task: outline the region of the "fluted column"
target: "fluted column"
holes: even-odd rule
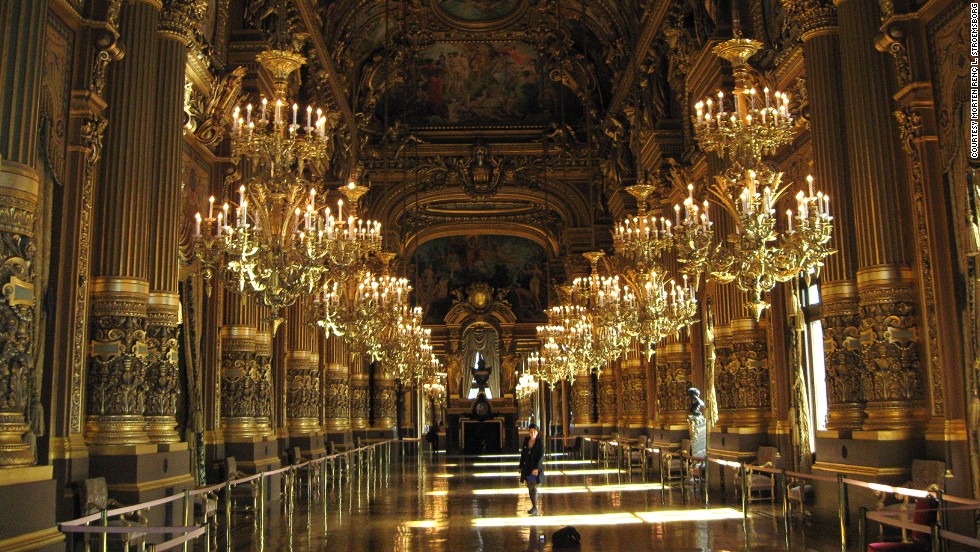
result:
[[[320,378],[319,373],[319,355],[314,351],[315,343],[313,329],[305,323],[304,305],[297,303],[286,310],[287,321],[288,349],[286,355],[286,394],[287,425],[290,436],[315,434],[319,432]]]
[[[152,2],[138,1],[122,5],[118,27],[125,47],[124,59],[110,67],[107,82],[107,119],[111,122],[106,134],[101,180],[96,192],[93,232],[93,284],[90,288],[92,304],[90,323],[91,345],[88,384],[86,440],[95,445],[132,445],[148,443],[144,415],[146,404],[148,347],[146,329],[150,287],[147,246],[149,235],[150,198],[154,185],[154,104],[156,97],[157,32],[160,6]]]
[[[639,344],[634,344],[624,356],[621,362],[621,367],[622,409],[620,424],[631,429],[641,429],[645,427],[647,407],[647,380],[642,358]]]
[[[4,36],[0,62],[0,286],[3,290],[3,299],[0,303],[0,341],[6,343],[0,351],[0,468],[35,464],[34,454],[22,438],[28,430],[24,415],[31,401],[29,382],[34,380],[34,354],[33,347],[35,327],[34,258],[33,228],[38,199],[39,174],[36,170],[41,83],[42,55],[47,7],[47,0],[0,3],[0,31]]]
[[[918,425],[924,416],[919,356],[918,319],[913,298],[913,278],[908,266],[909,255],[908,244],[912,243],[907,206],[909,199],[898,165],[886,56],[875,50],[875,39],[881,23],[878,2],[871,0],[839,0],[837,4],[840,27],[841,61],[844,90],[844,105],[857,249],[857,282],[861,323],[860,338],[864,363],[862,394],[867,403],[864,429],[898,429]]]
[[[178,283],[179,258],[178,249],[182,147],[184,67],[186,58],[186,45],[191,41],[208,5],[200,0],[170,0],[161,13],[157,59],[157,100],[155,105],[154,160],[155,184],[152,188],[153,207],[150,211],[150,238],[153,248],[149,253],[150,294],[147,327],[148,342],[146,420],[150,441],[161,443],[180,441],[180,437],[176,431],[176,410],[180,390],[178,368],[178,316],[179,306]]]
[[[828,404],[828,429],[855,429],[860,427],[864,416],[860,377],[864,367],[858,335],[860,326],[857,287],[855,277],[858,266],[848,160],[846,127],[844,117],[844,95],[840,68],[841,50],[836,10],[829,0],[784,0],[788,15],[801,31],[807,76],[806,82],[811,114],[811,135],[815,179],[833,199],[834,230],[830,245],[837,252],[826,259],[821,278],[821,290]]]
[[[690,385],[691,375],[691,353],[689,343],[676,341],[659,348],[657,356],[658,394],[660,410],[660,423],[666,429],[676,430],[686,428],[686,420],[688,403],[687,390]]]
[[[349,375],[347,362],[349,361],[346,346],[343,340],[335,336],[331,336],[323,340],[325,353],[324,358],[325,371],[323,388],[324,394],[324,421],[325,429],[329,432],[348,432],[351,428],[350,420],[351,414]]]

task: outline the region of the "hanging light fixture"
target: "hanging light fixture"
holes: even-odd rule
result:
[[[538,383],[533,374],[529,372],[524,372],[519,379],[515,392],[516,393],[516,397],[519,401],[526,399],[535,393],[538,387]]]
[[[320,189],[313,176],[313,166],[329,156],[330,143],[327,133],[327,119],[322,110],[309,106],[302,110],[298,104],[289,102],[286,93],[290,78],[306,61],[299,53],[281,50],[268,50],[255,58],[273,77],[274,93],[272,99],[264,98],[258,103],[234,108],[231,126],[231,152],[245,178],[238,188],[238,203],[224,202],[218,207],[214,196],[210,197],[207,218],[198,213],[195,218],[194,249],[208,279],[218,271],[222,277],[238,282],[239,291],[254,295],[259,303],[271,307],[278,327],[282,308],[294,303],[301,294],[310,293],[317,287],[323,275],[328,239],[328,217],[319,199]]]
[[[733,282],[749,295],[748,307],[757,320],[769,305],[763,298],[777,283],[802,275],[808,277],[819,274],[823,259],[834,251],[828,247],[833,228],[828,195],[814,191],[812,177],[807,177],[807,190],[796,193],[796,211],[787,210],[784,230],[778,230],[775,204],[790,191],[790,184],[782,183],[782,173],[762,160],[792,139],[794,125],[787,94],[764,87],[760,95],[756,83],[762,79],[752,74],[747,60],[761,48],[760,42],[740,37],[737,29],[735,38],[716,46],[712,52],[732,63],[736,87],[728,96],[723,92],[695,104],[695,138],[705,151],[718,153],[730,166],[707,187],[707,191],[735,221],[735,234],[728,236],[727,244],[714,245],[712,224],[705,201],[701,210],[693,197],[694,183],[687,183],[688,195],[683,206],[675,206],[675,227],[678,257],[696,274],[705,274],[720,282]]]
[[[619,275],[603,276],[599,275],[598,262],[606,254],[600,250],[582,254],[591,264],[590,276],[573,280],[571,291],[571,304],[581,308],[587,322],[584,327],[587,331],[580,334],[579,338],[588,341],[590,345],[581,345],[583,349],[590,350],[593,354],[585,358],[588,369],[599,372],[604,364],[619,357],[638,335],[638,319],[636,297],[631,289],[621,281]]]

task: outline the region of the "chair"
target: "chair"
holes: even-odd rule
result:
[[[680,455],[683,454],[690,454],[691,446],[691,441],[683,438],[677,451],[671,452],[662,452],[662,459],[661,468],[663,471],[662,479],[668,483],[675,481],[683,481],[686,476],[687,460]]]
[[[195,497],[193,504],[194,523],[200,526],[207,526],[212,549],[217,547],[217,515],[219,503],[218,496],[213,492],[207,492]]]
[[[906,537],[906,530],[903,529],[903,540],[899,542],[882,541],[868,544],[866,552],[928,552],[932,550],[931,534],[918,531],[912,531],[910,537]],[[939,502],[931,496],[920,498],[912,500],[912,509],[913,513],[911,519],[912,523],[933,527],[937,523]]]
[[[754,472],[752,467],[759,467],[774,468],[780,456],[777,448],[768,446],[761,446],[758,450],[755,464],[747,465],[746,484],[748,492],[748,501],[753,502],[764,501],[771,502],[775,502],[775,479],[771,474]]]
[[[942,461],[920,460],[912,461],[911,474],[911,479],[902,486],[909,488],[927,491],[939,491],[945,489],[946,464]],[[906,495],[896,494],[892,497],[891,493],[876,491],[877,504],[876,510],[893,511],[900,510],[906,513],[900,518],[907,522],[913,516],[909,514],[915,509],[916,503]],[[910,541],[907,531],[903,529],[901,536],[903,541]],[[879,535],[884,536],[885,531],[883,526]]]
[[[231,486],[231,490],[230,497],[232,514],[250,514],[253,518],[253,524],[257,524],[257,518],[256,514],[259,510],[259,489],[257,480],[252,480],[247,482]],[[223,480],[229,481],[246,476],[243,472],[239,471],[237,467],[237,460],[233,457],[227,457],[224,464],[224,469]],[[227,523],[231,523],[230,519]]]
[[[300,493],[307,488],[307,480],[312,479],[313,496],[318,498],[320,493],[320,473],[316,466],[312,464],[308,464],[304,466],[296,469],[296,482],[299,487]],[[295,445],[290,452],[290,463],[294,465],[302,464],[308,461],[302,455],[301,448]]]
[[[627,467],[631,472],[634,465],[638,466],[645,472],[647,451],[646,450],[648,439],[646,435],[641,435],[638,439],[637,443],[624,443],[625,457]]]
[[[789,504],[789,515],[806,523],[810,514],[807,510],[805,506],[812,504],[814,499],[814,492],[812,484],[803,479],[790,478],[787,488],[787,500]]]
[[[116,500],[108,497],[108,490],[106,478],[100,477],[85,480],[82,485],[81,494],[81,515],[85,516],[99,513],[110,508],[117,508],[125,506]],[[110,533],[107,540],[110,544],[121,545],[123,549],[128,551],[131,545],[144,546],[146,538],[146,533],[135,531],[131,533]],[[147,520],[143,515],[143,511],[139,510],[128,514],[124,514],[109,520],[108,525],[112,527],[138,527],[147,525]],[[98,540],[101,536],[97,534],[86,534],[85,545],[86,550],[91,550],[91,540]]]

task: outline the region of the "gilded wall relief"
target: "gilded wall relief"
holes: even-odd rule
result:
[[[48,14],[42,69],[42,117],[47,127],[42,138],[45,142],[45,160],[55,180],[60,183],[64,181],[67,150],[67,137],[70,93],[70,81],[74,44],[74,33],[56,15]]]
[[[516,237],[482,235],[478,236],[454,236],[432,240],[421,245],[413,254],[413,262],[416,268],[414,285],[415,303],[425,309],[425,324],[440,324],[452,306],[452,290],[466,290],[470,284],[483,282],[499,290],[506,290],[506,297],[519,321],[537,321],[543,319],[543,310],[546,305],[546,273],[547,255],[540,246],[528,240]]]

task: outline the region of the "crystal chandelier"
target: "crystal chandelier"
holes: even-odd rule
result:
[[[402,318],[392,328],[392,337],[383,349],[382,362],[396,378],[406,382],[409,378],[421,381],[439,369],[438,359],[432,354],[433,348],[431,344],[431,330],[422,326],[422,307],[414,307],[409,315]]]
[[[523,400],[531,396],[537,391],[538,383],[535,378],[534,375],[529,372],[525,372],[520,376],[515,392],[517,400]]]
[[[377,361],[385,353],[385,336],[391,327],[395,327],[407,313],[407,298],[411,288],[407,279],[387,275],[377,276],[367,270],[363,270],[353,278],[337,279],[324,283],[322,293],[313,303],[314,312],[312,319],[329,334],[345,338],[356,351],[369,355]]]
[[[637,215],[625,218],[614,226],[614,247],[618,255],[626,257],[642,269],[656,266],[663,253],[673,247],[674,238],[671,220],[647,214],[649,197],[655,191],[655,186],[648,184],[644,177],[639,183],[626,187],[626,191],[636,199],[638,210]]]
[[[760,100],[747,60],[762,46],[758,41],[736,37],[713,49],[716,54],[732,63],[736,84],[729,104],[724,93],[719,91],[717,104],[710,98],[695,104],[695,136],[703,150],[719,153],[731,166],[707,186],[707,191],[735,221],[735,233],[727,237],[727,244],[715,244],[707,200],[700,209],[693,196],[694,185],[687,182],[688,196],[683,206],[675,206],[675,244],[679,258],[695,274],[705,274],[723,283],[732,282],[749,296],[748,307],[757,320],[769,305],[763,298],[777,283],[797,277],[818,274],[824,258],[834,252],[828,246],[833,227],[829,207],[829,197],[821,192],[814,193],[812,177],[807,177],[807,190],[796,193],[796,211],[787,210],[784,230],[778,230],[775,204],[789,192],[790,185],[782,182],[782,173],[762,161],[763,155],[770,155],[793,137],[793,119],[788,109],[788,95],[765,88]]]
[[[355,168],[347,185],[340,188],[340,192],[347,200],[348,210],[344,219],[344,200],[338,200],[336,218],[327,208],[327,237],[326,258],[334,273],[339,277],[353,272],[364,263],[370,254],[379,254],[382,245],[381,224],[375,221],[360,219],[358,215],[359,199],[370,190],[357,182],[364,172]]]
[[[442,402],[446,395],[446,390],[445,386],[442,382],[442,374],[437,373],[433,373],[427,381],[422,386],[423,393],[436,405],[441,405]]]
[[[683,275],[683,285],[679,285],[672,279],[668,279],[662,270],[653,269],[635,274],[630,282],[637,290],[638,326],[638,340],[647,344],[648,354],[654,353],[657,344],[664,338],[692,325],[697,322],[697,303],[695,291],[689,284],[687,275]]]
[[[546,341],[541,350],[531,353],[527,359],[527,368],[529,373],[552,385],[564,380],[574,382],[574,378],[578,370],[575,367],[575,363],[560,351],[560,347],[552,341]]]
[[[330,143],[327,133],[327,118],[322,111],[311,106],[305,109],[305,124],[300,124],[300,105],[287,101],[286,92],[290,78],[306,60],[295,52],[272,50],[257,55],[257,61],[273,75],[274,93],[272,100],[263,98],[258,106],[249,103],[243,108],[235,107],[230,134],[232,157],[237,160],[245,181],[238,187],[238,203],[233,205],[226,202],[216,210],[214,197],[209,198],[208,216],[196,215],[194,238],[195,255],[200,259],[205,277],[210,278],[218,270],[223,278],[238,279],[238,291],[253,294],[261,304],[271,307],[278,326],[281,309],[294,303],[300,295],[312,292],[322,279],[329,240],[329,216],[318,201],[318,187],[312,180],[312,167],[330,154]]]
[[[589,341],[590,345],[581,346],[592,350],[592,354],[586,367],[597,371],[601,370],[602,365],[619,357],[638,335],[638,317],[636,297],[625,283],[621,283],[619,275],[609,276],[600,276],[597,263],[605,254],[601,250],[583,254],[591,264],[591,273],[589,277],[575,279],[572,284],[571,295],[571,304],[581,308],[587,320],[586,331],[580,334],[580,338]]]

